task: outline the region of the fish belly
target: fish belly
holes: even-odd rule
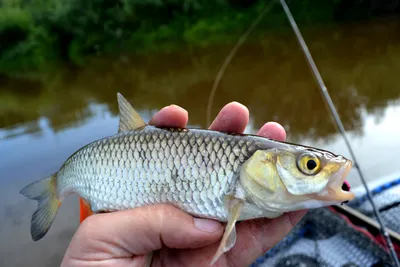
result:
[[[171,204],[193,215],[226,221],[228,215],[224,205],[224,197],[234,189],[238,180],[239,169],[244,162],[252,153],[252,143],[235,136],[225,135],[220,133],[198,130],[190,130],[162,129],[148,126],[142,130],[123,133],[94,142],[78,151],[68,159],[58,174],[58,195],[64,196],[70,193],[77,193],[89,203],[93,212],[122,210],[147,205],[164,203]]]

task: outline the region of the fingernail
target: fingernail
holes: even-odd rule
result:
[[[194,224],[196,228],[202,231],[209,232],[214,232],[220,228],[221,226],[221,224],[215,221],[207,219],[195,218],[194,219]]]
[[[171,104],[170,107],[173,107],[177,109],[186,113],[188,113],[186,112],[188,111],[183,108],[177,105],[173,104]]]

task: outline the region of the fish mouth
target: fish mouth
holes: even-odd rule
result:
[[[328,184],[326,190],[317,196],[318,199],[323,200],[343,202],[346,202],[354,199],[355,195],[354,193],[349,191],[349,186],[345,179],[350,171],[353,164],[351,160],[346,160],[345,164],[331,177],[331,181]]]

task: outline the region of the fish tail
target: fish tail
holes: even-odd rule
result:
[[[61,200],[57,197],[56,186],[56,173],[48,178],[34,182],[28,185],[20,191],[20,193],[30,199],[36,200],[38,201],[38,205],[36,210],[32,216],[31,223],[31,236],[34,241],[40,240],[49,230],[56,216],[58,210],[61,204]]]

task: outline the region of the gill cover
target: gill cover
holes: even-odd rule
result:
[[[275,167],[276,163],[275,162],[276,158],[273,152],[275,150],[257,150],[252,156],[243,166],[242,170],[241,177],[248,177],[249,179],[245,179],[245,181],[251,179],[250,180],[260,186],[259,190],[266,190],[273,194],[281,183],[278,176],[276,174]]]

